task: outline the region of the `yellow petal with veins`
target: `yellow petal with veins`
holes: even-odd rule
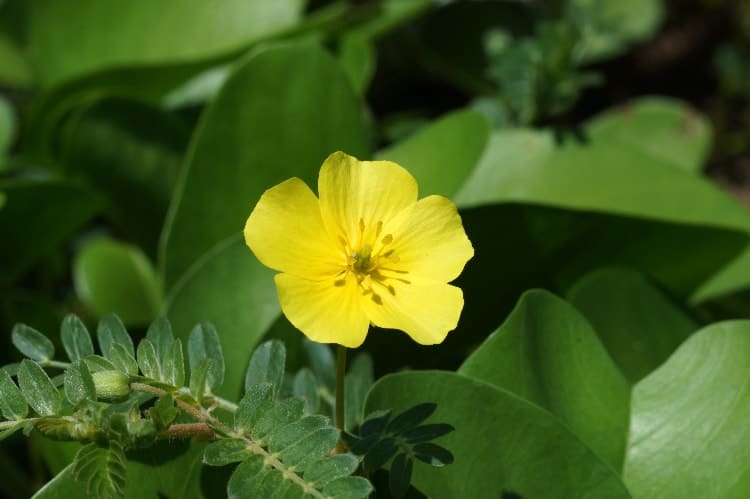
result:
[[[363,309],[361,293],[354,278],[350,277],[345,279],[316,281],[287,274],[279,274],[274,277],[282,310],[291,323],[311,340],[321,343],[337,343],[350,348],[356,348],[362,344],[366,336],[370,322]]]
[[[345,257],[338,245],[330,238],[323,224],[317,198],[305,183],[297,178],[292,178],[266,191],[261,197],[246,223],[244,233],[246,243],[264,265],[285,273],[317,279],[335,275],[341,269],[341,262]]]
[[[459,276],[467,261],[473,257],[474,250],[463,228],[461,219],[454,204],[448,199],[442,196],[432,195],[418,201],[406,220],[394,236],[393,244],[388,247],[399,260],[388,266],[408,272],[408,279],[415,283],[422,281],[441,283],[449,282]]]
[[[359,245],[362,234],[365,240],[374,238],[377,231],[381,230],[385,234],[396,229],[403,217],[403,212],[412,208],[417,199],[418,190],[416,181],[407,170],[395,163],[386,161],[359,161],[353,157],[341,152],[335,152],[326,159],[319,174],[318,188],[320,199],[320,209],[324,223],[331,234],[344,237],[353,245]],[[380,229],[377,222],[381,222]]]
[[[385,292],[379,293],[378,301],[370,300],[366,302],[367,313],[372,323],[380,327],[405,331],[415,342],[426,345],[441,343],[450,331],[456,328],[464,303],[461,289],[448,284],[432,284],[424,285],[392,283],[393,293]]]

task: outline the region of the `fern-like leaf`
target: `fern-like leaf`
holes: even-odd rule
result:
[[[116,440],[110,440],[106,447],[91,443],[81,448],[75,456],[73,466],[73,475],[76,480],[85,484],[88,496],[103,499],[117,499],[122,498],[125,484],[126,470],[125,464],[126,460],[124,450],[121,443]]]

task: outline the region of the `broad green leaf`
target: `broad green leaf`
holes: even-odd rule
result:
[[[176,331],[184,338],[194,325],[203,321],[211,321],[219,332],[226,365],[224,381],[217,393],[221,395],[233,397],[242,390],[246,368],[252,351],[256,343],[279,316],[280,311],[272,277],[274,273],[260,264],[254,257],[239,236],[201,260],[185,278],[174,289],[167,301],[167,313]]]
[[[49,416],[58,414],[62,408],[62,396],[48,376],[36,362],[25,359],[21,363],[18,372],[18,381],[21,392],[28,403],[40,416]]]
[[[109,98],[86,103],[72,112],[72,117],[66,120],[59,135],[60,160],[67,174],[80,178],[106,196],[105,216],[127,239],[142,249],[148,255],[155,255],[159,235],[189,136],[187,128],[180,118],[136,99]],[[135,254],[136,247],[126,246]],[[150,266],[141,270],[150,270]]]
[[[442,469],[423,464],[414,466],[412,484],[426,495],[437,497],[497,497],[501,491],[511,491],[523,497],[566,498],[626,498],[630,497],[616,473],[567,429],[558,419],[546,411],[508,392],[486,383],[454,373],[438,371],[420,371],[387,375],[376,382],[369,394],[365,408],[367,412],[391,407],[397,414],[416,404],[429,401],[438,404],[434,419],[452,424],[458,430],[441,439],[440,443],[454,454],[456,462]]]
[[[563,137],[563,144],[557,144],[551,132],[520,129],[498,130],[493,134],[482,160],[455,197],[459,205],[475,207],[495,203],[522,203],[590,213],[604,213],[618,217],[631,217],[633,221],[666,223],[695,231],[694,242],[677,246],[673,235],[644,230],[642,237],[631,238],[607,251],[602,250],[619,235],[608,227],[595,237],[595,244],[584,246],[584,250],[601,254],[602,264],[620,263],[626,255],[629,264],[646,271],[661,285],[683,296],[689,294],[719,267],[738,254],[739,248],[728,235],[747,236],[750,218],[738,203],[709,182],[684,168],[675,168],[675,160],[688,161],[687,156],[679,155],[655,156],[646,140],[641,148],[616,138],[637,126],[619,124],[620,133],[591,138],[582,144],[573,137]],[[727,240],[706,245],[702,230],[727,230]],[[575,258],[570,263],[579,267],[589,265],[587,259]],[[581,235],[594,234],[591,225],[583,224]],[[684,144],[689,144],[693,132],[685,131]],[[595,125],[582,127],[585,137],[589,128],[597,129]],[[667,195],[670,202],[663,202]]]
[[[166,382],[176,387],[183,387],[185,380],[185,373],[184,358],[181,340],[178,338],[173,341],[171,346],[167,353],[163,363],[163,376]]]
[[[149,378],[157,380],[162,380],[162,375],[161,366],[153,344],[149,339],[145,338],[139,343],[137,350],[137,361],[143,375]]]
[[[175,4],[141,3],[128,3],[106,6],[94,0],[65,0],[53,2],[40,2],[31,4],[29,12],[30,21],[27,35],[31,52],[35,54],[34,63],[35,73],[44,87],[74,78],[112,68],[177,64],[227,55],[237,51],[257,40],[292,26],[299,19],[304,3],[299,0],[283,0],[275,2],[248,2],[241,0],[231,0],[223,3],[221,10],[199,0],[185,0]]]
[[[135,357],[135,351],[133,341],[119,317],[113,314],[108,314],[99,321],[97,328],[97,338],[100,350],[105,357],[109,354],[111,347],[115,344],[120,344],[128,354]]]
[[[245,391],[249,390],[251,387],[261,383],[269,383],[275,386],[278,391],[282,385],[285,370],[286,356],[285,348],[283,343],[277,340],[271,340],[263,343],[256,348],[249,362],[245,377]]]
[[[142,325],[147,324],[157,316],[163,302],[157,277],[148,259],[137,247],[105,238],[96,238],[83,245],[75,257],[73,268],[74,285],[79,299],[84,303],[100,318],[113,312],[127,324]]]
[[[313,185],[322,162],[333,151],[342,150],[364,158],[370,153],[362,106],[351,87],[348,79],[332,57],[316,46],[300,45],[274,48],[259,52],[238,65],[202,117],[201,123],[193,138],[167,218],[161,242],[161,261],[167,290],[171,288],[199,257],[241,230],[253,206],[265,190],[294,175]],[[217,195],[224,200],[216,204]]]
[[[275,393],[275,387],[269,383],[264,383],[251,387],[245,394],[238,405],[235,415],[235,430],[240,433],[245,434],[250,434],[257,423],[260,419],[273,405]]]
[[[17,420],[24,419],[28,413],[28,406],[24,397],[16,384],[12,379],[9,373],[4,369],[0,369],[0,411],[5,419],[10,420]]]
[[[37,260],[54,251],[60,244],[93,215],[100,205],[101,200],[97,195],[85,188],[69,183],[55,181],[17,180],[0,181],[0,189],[7,199],[0,213],[0,231],[3,235],[3,243],[0,247],[0,282],[9,282],[30,268]]]
[[[732,321],[711,325],[694,334],[659,368],[634,386],[630,432],[623,477],[634,497],[651,499],[697,497],[743,498],[750,489],[750,475],[747,464],[750,459],[750,430],[747,424],[747,415],[750,411],[750,321]]]
[[[516,307],[503,324],[483,342],[461,366],[459,373],[491,384],[514,394],[549,411],[561,419],[571,431],[615,469],[620,469],[625,452],[630,408],[630,386],[609,356],[587,321],[574,307],[546,291],[532,290],[523,295]]]
[[[209,387],[220,386],[223,382],[224,375],[225,371],[224,358],[219,336],[214,326],[211,323],[205,322],[196,325],[192,330],[188,339],[188,354],[190,369],[194,369],[205,359],[212,359],[211,368],[208,373],[207,383]]]
[[[402,141],[378,153],[378,158],[397,162],[409,170],[418,181],[420,197],[432,194],[439,194],[450,197],[455,194],[481,158],[490,136],[490,124],[482,114],[473,110],[462,110],[451,113],[420,130]]]
[[[746,276],[750,275],[750,249],[747,249],[713,275],[700,286],[690,298],[691,303],[698,304],[729,295],[750,288],[750,279]]]
[[[64,391],[67,398],[71,404],[75,405],[85,399],[96,400],[97,396],[96,390],[92,376],[85,362],[79,359],[74,362],[65,372],[64,385]]]
[[[682,168],[675,168],[674,161],[658,158],[646,147],[637,148],[631,143],[624,144],[615,138],[592,138],[588,143],[580,144],[570,137],[561,145],[556,144],[552,132],[524,129],[505,129],[493,133],[482,160],[456,196],[457,204],[466,207],[501,202],[523,202],[557,206],[561,208],[604,212],[684,224],[702,225],[745,231],[750,227],[750,220],[739,204],[708,181]],[[665,193],[669,193],[670,203],[663,203]],[[692,136],[685,134],[684,141],[689,142]]]
[[[65,350],[70,360],[74,362],[94,354],[93,344],[89,333],[86,327],[80,319],[74,313],[66,316],[61,325],[61,339]]]
[[[612,358],[631,383],[635,383],[663,363],[689,335],[697,329],[697,324],[667,296],[638,272],[621,268],[609,268],[595,271],[582,277],[569,291],[568,299],[589,321]]]
[[[245,440],[236,438],[225,438],[212,443],[206,446],[203,456],[203,463],[212,466],[222,466],[236,462],[241,462],[248,458],[252,454]]]
[[[705,117],[690,107],[679,101],[662,97],[645,97],[633,102],[605,111],[588,122],[587,135],[590,140],[610,142],[642,152],[653,158],[694,173],[700,172],[708,155],[712,137],[711,127]]]
[[[38,361],[44,361],[51,360],[54,356],[55,350],[54,345],[49,338],[32,328],[23,324],[17,324],[12,331],[11,337],[13,345],[23,354],[31,359]]]

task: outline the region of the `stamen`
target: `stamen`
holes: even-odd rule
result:
[[[382,240],[381,242],[383,246],[386,246],[392,243],[393,239],[393,237],[391,234],[387,234]]]
[[[382,231],[383,223],[382,221],[378,221],[376,227],[376,231],[375,238],[377,239]]]
[[[345,285],[346,281],[345,279],[342,279],[334,281],[334,286],[337,287],[341,287]]]
[[[360,232],[364,233],[365,227],[365,226],[363,218],[360,218],[359,222],[359,226]]]

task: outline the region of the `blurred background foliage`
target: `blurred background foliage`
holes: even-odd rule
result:
[[[0,334],[8,346],[13,325],[21,321],[53,337],[64,314],[75,312],[90,324],[113,311],[136,333],[163,313],[171,319],[176,335],[185,338],[194,324],[207,320],[217,325],[227,357],[226,397],[238,396],[249,353],[262,338],[283,338],[293,370],[303,366],[302,338],[279,313],[271,272],[256,261],[239,235],[244,221],[263,190],[293,175],[313,185],[322,160],[334,150],[401,162],[419,179],[421,195],[438,193],[454,199],[477,252],[459,281],[467,301],[459,328],[440,347],[417,347],[404,335],[387,331],[371,334],[364,348],[374,355],[377,376],[407,367],[472,370],[466,358],[503,322],[525,290],[537,286],[564,297],[582,312],[630,385],[662,364],[697,327],[724,318],[750,318],[750,3],[727,0],[565,0],[539,1],[327,0],[120,2],[89,0],[3,0],[0,7]],[[0,463],[21,478],[0,484],[6,497],[25,497],[65,465],[72,452],[68,445],[13,438],[0,449]],[[128,477],[150,474],[150,484],[168,496],[186,484],[170,478],[196,458],[180,448],[170,456],[136,457]],[[604,445],[601,455],[619,469],[625,450]],[[221,478],[204,471],[203,494]],[[374,408],[387,391],[379,385],[368,401]],[[10,348],[1,348],[2,363],[18,360]],[[442,485],[416,475],[426,492]],[[482,490],[463,490],[464,497],[480,497]],[[447,385],[467,383],[445,373]],[[626,467],[626,476],[638,476],[638,465]]]

